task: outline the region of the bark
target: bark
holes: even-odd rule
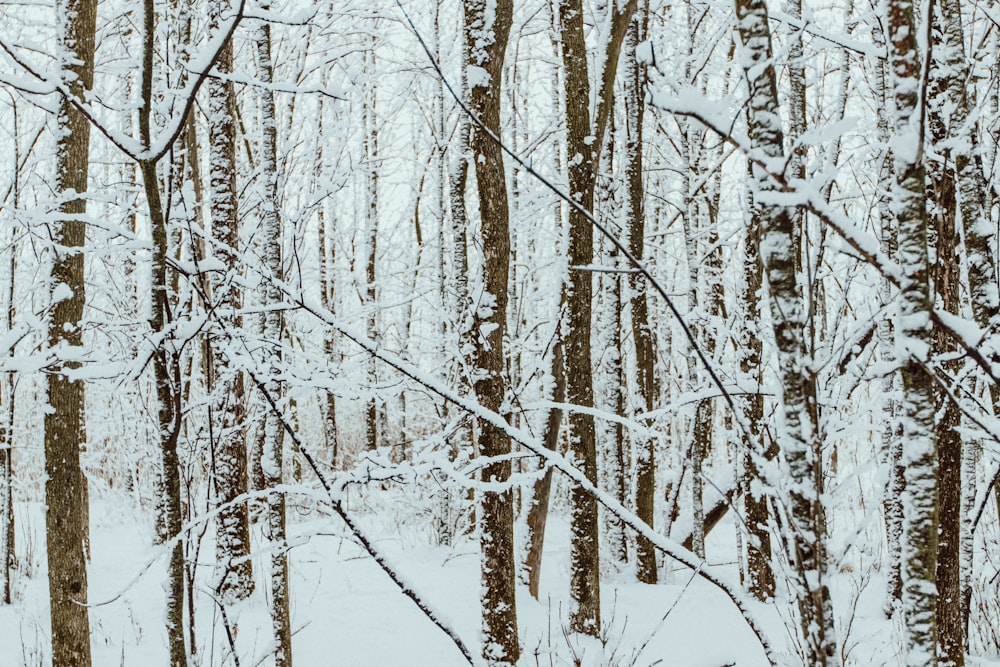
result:
[[[281,415],[274,409],[266,409],[263,426],[263,449],[261,465],[267,487],[267,530],[271,545],[270,581],[272,605],[272,627],[275,643],[275,667],[292,667],[292,637],[290,617],[289,575],[286,536],[286,511],[285,494],[274,489],[282,483],[283,461],[283,432]],[[260,93],[262,214],[263,242],[262,254],[263,263],[273,277],[281,279],[282,274],[281,241],[281,223],[278,211],[277,131],[274,95],[270,88],[273,78],[270,25],[263,21],[256,37],[257,68],[263,88]],[[266,309],[262,334],[265,341],[280,341],[283,327],[282,310],[278,307],[283,297],[275,282],[264,280],[263,285],[263,305]],[[281,361],[280,348],[271,346],[265,367],[270,369],[264,389],[272,397],[281,396],[282,384],[275,376]],[[260,6],[265,11],[270,10],[270,2],[266,0]]]
[[[643,261],[645,240],[645,214],[643,160],[643,124],[645,112],[644,94],[642,90],[643,69],[636,57],[636,48],[645,35],[648,18],[645,12],[637,12],[630,22],[627,35],[625,83],[626,125],[626,143],[627,219],[630,253],[639,261]],[[651,412],[655,407],[659,390],[655,368],[655,354],[656,344],[647,301],[647,283],[640,275],[632,273],[629,277],[631,316],[631,334],[635,351],[637,398],[641,411]],[[655,438],[649,437],[636,443],[636,509],[638,516],[652,528],[655,524]],[[639,535],[636,542],[637,577],[642,583],[653,584],[657,583],[657,565],[656,550],[648,540]]]
[[[562,0],[559,6],[560,35],[564,68],[564,88],[566,113],[569,195],[587,210],[593,210],[596,171],[613,102],[613,81],[626,27],[636,8],[633,0],[620,13],[615,7],[611,34],[608,39],[596,112],[592,126],[589,106],[591,87],[588,69],[582,0]],[[589,266],[593,261],[593,229],[585,216],[574,208],[569,213],[570,241],[569,247],[570,285],[568,300],[568,324],[565,342],[566,364],[575,371],[568,376],[567,393],[569,402],[580,407],[594,408],[594,396],[591,363],[592,273],[571,268]],[[600,589],[599,524],[596,498],[577,486],[571,491],[571,530],[572,534],[570,627],[573,631],[596,636],[600,631]],[[569,437],[571,454],[591,484],[597,482],[597,460],[595,426],[592,413],[574,411],[569,417]]]
[[[964,86],[945,68],[963,63],[960,31],[956,36],[943,19],[943,2],[934,5],[931,54],[933,64],[929,78],[928,126],[936,154],[941,159],[928,161],[927,204],[930,221],[928,249],[932,268],[931,280],[937,307],[955,315],[959,313],[960,258],[957,253],[958,248],[956,175],[953,169],[950,146],[946,143],[952,134],[952,99]],[[962,481],[963,439],[957,429],[961,421],[960,407],[938,387],[936,430],[939,498],[938,503],[939,517],[936,572],[938,645],[937,652],[939,664],[960,667],[964,666],[964,631],[962,615],[960,548],[962,526],[965,518],[962,513]],[[944,331],[934,331],[932,354],[937,358],[957,351]],[[953,376],[960,369],[961,361],[942,362],[943,369]]]
[[[960,211],[974,320],[984,330],[990,330],[1000,318],[1000,298],[997,291],[993,228],[986,204],[986,185],[982,174],[978,119],[974,118],[974,89],[968,83],[971,77],[964,51],[964,33],[959,3],[954,0],[935,1],[933,18],[936,22],[932,52],[936,70],[945,73],[933,77],[932,91],[936,94],[931,107],[930,125],[934,142],[944,142],[936,151],[944,160],[939,178],[933,178],[938,234],[936,290],[945,309],[953,313],[959,313],[960,258],[954,255],[958,242],[955,215]],[[971,443],[963,448],[962,437],[953,430],[960,418],[958,406],[945,397],[941,398],[949,403],[938,426],[939,452],[940,521],[937,574],[939,583],[938,592],[939,656],[941,664],[963,665],[971,594],[972,543],[971,511],[974,501],[975,456]],[[939,353],[948,350],[942,332],[935,336]],[[1000,393],[997,386],[991,385],[991,397],[995,410]]]
[[[937,622],[936,555],[938,535],[937,447],[934,424],[935,387],[924,366],[933,341],[930,316],[932,304],[928,278],[927,215],[925,204],[925,175],[922,156],[923,131],[918,106],[920,65],[912,0],[888,0],[891,88],[895,103],[892,144],[894,169],[892,209],[896,217],[898,240],[898,262],[901,267],[899,313],[896,329],[897,348],[904,357],[899,359],[903,389],[900,411],[903,427],[902,464],[905,482],[902,498],[904,536],[901,553],[903,590],[902,607],[905,623],[905,664],[911,667],[936,665]]]
[[[468,66],[486,74],[471,81],[470,97],[472,110],[482,123],[474,128],[471,145],[479,197],[479,209],[483,253],[483,291],[475,310],[475,375],[473,386],[479,403],[491,411],[502,414],[509,412],[504,341],[506,334],[510,251],[509,208],[502,149],[488,134],[499,135],[504,58],[513,15],[513,0],[497,0],[490,13],[485,0],[468,0],[465,4],[465,26],[468,49]],[[482,562],[483,657],[488,665],[514,666],[520,654],[516,610],[513,526],[514,510],[512,490],[508,487],[501,490],[484,489],[479,492],[480,502],[479,530],[481,538]],[[511,453],[511,436],[486,420],[478,421],[478,449],[483,457],[505,457]],[[511,461],[505,459],[493,462],[482,470],[483,481],[505,486],[511,474]]]
[[[0,596],[5,604],[12,603],[12,575],[15,565],[16,552],[15,543],[15,519],[13,505],[13,484],[14,476],[13,455],[15,403],[15,387],[11,373],[4,373],[0,378]],[[6,331],[12,331],[15,315],[14,294],[17,248],[15,225],[10,225],[11,234],[9,242],[8,275],[4,287],[4,296],[0,303],[3,307],[2,323]],[[18,139],[19,135],[18,112],[16,104],[13,104],[14,165],[21,165]],[[15,172],[12,186],[12,205],[15,210],[20,206],[20,176]],[[14,346],[11,346],[10,355],[15,353]]]
[[[89,667],[91,661],[87,571],[85,545],[88,539],[87,513],[82,503],[86,481],[80,466],[80,450],[85,444],[84,383],[72,375],[80,363],[65,362],[51,369],[47,376],[48,409],[44,418],[46,529],[52,639],[52,664],[56,667]],[[85,117],[64,97],[59,103],[54,192],[59,199],[59,214],[51,232],[53,240],[52,299],[47,343],[52,350],[80,349],[82,342],[81,322],[85,303],[84,259],[86,198],[88,187],[90,125]],[[81,100],[93,84],[97,2],[92,0],[68,0],[57,4],[60,26],[61,66],[68,77],[69,94]]]
[[[887,397],[883,409],[884,421],[880,455],[882,463],[888,469],[887,481],[882,501],[887,542],[887,577],[885,615],[890,618],[901,610],[902,590],[901,557],[903,472],[900,465],[902,443],[897,401],[901,380],[898,372],[891,372],[883,379],[882,390]],[[887,257],[896,257],[897,237],[894,218],[891,212],[891,154],[887,148],[880,157],[876,206],[880,221],[880,248]],[[888,148],[890,138],[888,112],[887,64],[880,62],[876,64],[874,91],[881,110],[877,122],[878,140]],[[886,317],[878,323],[878,337],[882,360],[890,365],[895,362],[893,317]],[[892,299],[892,290],[887,278],[880,282],[880,297],[883,304],[889,304]],[[873,35],[876,46],[885,49],[886,41],[882,29],[875,29]]]
[[[564,74],[570,196],[590,211],[594,206],[594,147],[603,143],[592,135],[589,107],[590,93],[582,3],[578,0],[564,0],[559,7]],[[585,408],[594,408],[591,354],[592,273],[571,268],[589,266],[593,260],[593,232],[590,224],[576,209],[570,209],[570,221],[568,327],[565,343],[566,364],[575,371],[568,376],[567,397],[570,403]],[[577,486],[571,492],[571,529],[572,537],[570,630],[596,636],[600,631],[600,581],[598,512],[596,500]],[[589,413],[573,411],[568,420],[571,456],[592,484],[597,483],[597,461],[594,417]]]
[[[216,501],[221,509],[217,521],[217,549],[221,570],[218,588],[222,599],[227,602],[248,598],[254,587],[250,554],[249,513],[246,501],[238,503],[234,499],[247,492],[247,443],[245,430],[244,381],[242,373],[232,367],[221,342],[228,336],[220,332],[213,347],[214,383],[210,390],[213,397],[213,416]],[[237,285],[238,256],[241,250],[236,182],[236,103],[233,82],[214,78],[207,83],[210,151],[210,202],[213,234],[220,242],[229,270],[214,286],[216,327],[231,331],[241,326],[241,295]],[[231,41],[224,47],[216,64],[217,71],[224,78],[233,71],[233,49]],[[217,3],[211,6],[216,20],[221,9]]]
[[[751,433],[742,435],[745,465],[742,483],[746,492],[744,502],[748,534],[747,547],[747,575],[749,592],[758,600],[772,599],[775,592],[775,578],[771,567],[770,520],[767,499],[755,484],[760,478],[760,463],[754,450],[764,433],[764,398],[759,392],[743,397],[741,404],[744,420]],[[743,339],[740,345],[740,369],[750,386],[760,388],[763,382],[763,346],[757,324],[759,317],[762,280],[762,267],[760,257],[760,222],[756,208],[752,204],[744,241],[744,251],[739,303],[743,311]],[[776,447],[772,446],[771,451],[776,454]]]
[[[521,577],[526,579],[530,594],[538,600],[543,550],[553,475],[553,471],[550,466],[534,484],[526,519],[527,535],[527,551]],[[566,401],[566,384],[563,328],[568,286],[564,278],[560,299],[555,331],[553,335],[550,377],[553,384],[552,401],[558,404]],[[563,419],[562,408],[551,408],[548,413],[542,441],[544,446],[551,451],[557,451]],[[558,68],[552,68],[552,107],[557,114],[561,113]],[[553,215],[554,219],[561,222],[563,218],[563,203],[559,200],[554,204]],[[555,6],[549,5],[550,19],[555,29],[557,25]],[[555,169],[562,170],[561,154],[557,151],[555,155]],[[553,37],[553,48],[558,54],[558,44]]]
[[[813,666],[839,664],[827,578],[825,517],[820,497],[822,486],[821,454],[817,434],[815,394],[805,337],[806,314],[802,297],[797,287],[798,252],[798,222],[794,210],[770,203],[765,193],[773,188],[760,165],[754,165],[751,185],[761,224],[760,252],[770,289],[770,304],[785,414],[784,427],[779,439],[793,484],[789,493],[790,507],[789,559],[795,565],[797,578],[793,590],[799,613],[801,648],[805,663]],[[761,0],[736,0],[737,25],[744,51],[743,61],[750,94],[747,112],[751,147],[773,161],[785,158],[766,4]]]
[[[366,333],[370,340],[377,340],[378,330],[376,270],[377,265],[378,195],[378,134],[375,124],[376,89],[373,84],[366,92],[363,114],[365,130],[365,150],[367,163],[366,176],[366,189],[368,201],[366,212],[363,243],[366,269],[365,306],[368,311],[366,319]],[[369,356],[367,369],[369,389],[372,393],[367,403],[365,419],[366,446],[369,451],[377,449],[381,441],[387,434],[379,432],[380,420],[378,399],[376,395],[378,382],[378,370],[377,361],[374,356]],[[374,35],[372,47],[365,55],[366,67],[374,67]]]
[[[704,399],[698,402],[695,413],[691,452],[692,480],[692,550],[701,559],[705,560],[705,537],[703,491],[703,462],[706,454],[705,449],[706,444],[710,439],[710,421],[711,405],[710,401]]]
[[[622,284],[623,278],[619,273],[611,274],[612,283],[607,295],[609,299],[611,338],[609,346],[608,374],[611,384],[611,408],[616,416],[625,418],[626,414],[625,380],[622,363],[622,354],[623,342],[621,334]],[[610,455],[609,473],[615,498],[625,507],[629,501],[628,496],[629,458],[626,447],[624,425],[619,421],[611,424],[611,435],[608,451]],[[609,540],[614,558],[622,567],[628,564],[628,547],[623,523],[615,517],[609,517]],[[610,263],[613,268],[619,264],[619,252],[613,251],[610,255]]]
[[[601,260],[612,271],[599,274],[598,314],[594,329],[600,336],[595,366],[603,372],[598,384],[605,389],[599,398],[610,412],[621,418],[625,418],[625,378],[623,372],[623,342],[621,334],[622,288],[623,275],[617,271],[620,265],[620,252],[609,243],[599,242]],[[624,506],[628,503],[627,492],[628,463],[625,448],[625,430],[622,421],[602,424],[599,435],[601,441],[600,464],[602,482]],[[607,136],[606,145],[600,160],[601,168],[597,175],[599,191],[598,215],[613,222],[618,218],[618,200],[613,158],[616,128],[612,121]],[[613,566],[620,571],[628,564],[627,541],[623,524],[613,515],[602,513],[604,528]]]
[[[319,252],[319,272],[321,304],[329,313],[337,313],[334,271],[336,258],[336,242],[332,235],[331,223],[326,212],[326,203],[319,205],[317,216],[317,228]],[[326,391],[322,410],[323,432],[325,449],[329,456],[332,467],[337,470],[341,462],[337,423],[336,399],[333,391]],[[321,99],[317,103],[319,108],[317,122],[316,161],[317,169],[314,187],[318,190],[325,169],[323,153],[323,134],[325,101]],[[324,332],[323,347],[325,356],[331,363],[336,364],[338,360],[336,333],[330,330]]]
[[[180,359],[167,337],[171,321],[170,295],[174,290],[167,279],[167,260],[170,251],[165,211],[162,203],[156,162],[150,160],[140,160],[139,167],[144,186],[153,242],[152,257],[150,329],[162,339],[153,356],[153,363],[161,470],[159,509],[160,542],[164,543],[180,535],[182,522],[180,473],[176,442],[180,432]],[[168,573],[166,622],[171,666],[177,667],[188,664],[184,638],[184,543],[179,539],[171,549]],[[144,7],[143,65],[141,87],[142,106],[139,113],[140,140],[145,149],[150,146],[152,127],[152,89],[154,77],[155,9],[153,0],[145,0]]]
[[[538,601],[545,530],[547,520],[553,473],[553,469],[548,467],[541,478],[535,482],[527,518],[528,542],[528,549],[524,567],[530,594]],[[566,383],[562,337],[558,330],[553,345],[551,372],[553,383],[552,402],[559,404],[566,401]],[[544,446],[551,451],[557,451],[561,424],[563,419],[563,412],[561,408],[552,408],[548,414],[543,440]]]

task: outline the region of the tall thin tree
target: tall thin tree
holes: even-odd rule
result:
[[[896,329],[896,347],[903,356],[898,360],[901,370],[903,393],[899,408],[903,426],[902,466],[905,480],[902,496],[903,523],[902,562],[902,607],[905,623],[905,664],[909,667],[934,667],[937,663],[937,607],[938,473],[935,416],[935,385],[926,368],[927,355],[933,344],[931,320],[932,296],[929,281],[928,245],[928,223],[923,155],[924,130],[920,102],[922,68],[917,41],[917,25],[913,0],[887,0],[890,85],[895,111],[891,128],[894,172],[891,209],[895,214],[898,238],[898,261],[901,267],[899,313]]]
[[[86,510],[83,506],[85,478],[80,467],[80,451],[85,442],[84,382],[73,374],[80,367],[79,361],[59,361],[47,375],[48,410],[44,418],[46,528],[53,665],[57,667],[89,667],[91,659],[86,543],[89,535]],[[58,358],[73,357],[83,342],[82,318],[86,299],[84,255],[88,183],[90,122],[72,102],[82,101],[93,86],[97,0],[66,0],[57,4],[61,75],[70,92],[60,100],[57,116],[55,188],[59,211],[51,231],[53,260],[52,264],[48,343]]]
[[[216,331],[212,348],[212,419],[216,501],[221,510],[217,520],[217,540],[218,558],[222,569],[218,587],[223,600],[246,599],[254,588],[250,551],[249,513],[247,503],[236,500],[247,491],[247,445],[245,427],[244,378],[227,353],[225,341],[240,325],[241,296],[238,277],[239,263],[236,258],[241,250],[236,176],[237,170],[236,152],[237,132],[235,89],[230,75],[233,70],[233,47],[230,40],[222,49],[216,64],[217,77],[210,79],[207,85],[209,130],[209,194],[213,236],[219,243],[217,250],[229,270],[219,276],[213,290],[216,326],[229,331]],[[219,22],[225,2],[220,0],[210,6],[213,21]]]
[[[509,404],[505,349],[510,253],[509,207],[502,147],[489,135],[500,136],[503,66],[513,14],[513,0],[497,0],[488,13],[486,0],[466,0],[465,21],[471,107],[481,122],[473,130],[471,145],[479,197],[480,229],[484,254],[482,292],[475,307],[474,341],[475,371],[473,385],[478,401],[493,412],[502,413]],[[480,490],[480,515],[478,523],[482,553],[482,603],[484,642],[483,656],[487,664],[514,667],[520,654],[516,609],[513,527],[514,507],[512,489]],[[486,420],[479,420],[477,432],[480,455],[496,459],[482,470],[483,481],[505,486],[511,472],[511,440],[509,435]]]

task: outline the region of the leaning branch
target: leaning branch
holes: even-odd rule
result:
[[[261,277],[275,284],[291,303],[337,331],[341,335],[398,372],[453,405],[503,431],[522,446],[568,477],[584,491],[594,497],[610,513],[650,542],[658,550],[683,565],[697,571],[699,576],[715,586],[734,604],[757,639],[771,664],[777,664],[772,648],[761,623],[754,614],[739,588],[708,571],[705,561],[681,546],[658,533],[614,498],[591,483],[584,474],[561,455],[546,448],[543,443],[522,429],[512,426],[504,417],[457,393],[436,378],[388,352],[364,335],[340,323],[334,315],[301,292],[261,271]]]

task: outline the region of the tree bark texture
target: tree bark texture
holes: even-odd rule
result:
[[[238,258],[241,251],[236,182],[236,104],[233,83],[214,77],[207,83],[210,145],[210,206],[214,236],[222,247],[217,249],[229,269],[215,286],[216,325],[220,330],[215,336],[212,352],[215,367],[213,392],[216,502],[222,509],[217,520],[217,541],[218,559],[222,568],[219,592],[224,601],[246,599],[253,591],[252,564],[250,559],[249,514],[247,502],[235,502],[236,498],[247,492],[247,445],[245,425],[244,378],[227,354],[227,334],[240,326],[241,295],[237,285]],[[233,48],[231,42],[223,48],[216,65],[217,72],[224,78],[233,71]]]
[[[272,627],[275,645],[274,655],[275,667],[292,667],[292,636],[290,616],[289,574],[286,535],[286,495],[276,489],[283,481],[283,431],[282,417],[268,402],[263,422],[263,446],[261,466],[267,490],[267,533],[271,543],[270,582],[272,605]],[[274,278],[282,279],[281,239],[282,234],[279,210],[277,148],[277,131],[274,94],[269,87],[273,80],[273,69],[270,24],[263,22],[255,39],[257,66],[263,89],[260,93],[261,138],[260,155],[261,168],[262,254],[263,263]],[[265,348],[269,358],[263,366],[268,373],[264,385],[265,391],[275,400],[282,394],[282,384],[276,377],[281,362],[280,345],[283,327],[282,295],[274,282],[265,280],[263,284],[265,313],[262,333],[264,340],[278,342],[278,346]],[[266,0],[260,4],[265,11],[270,9],[270,2]]]
[[[901,268],[899,314],[896,329],[896,345],[902,378],[903,394],[899,409],[903,427],[901,464],[905,482],[902,495],[903,535],[901,550],[903,594],[902,599],[905,633],[905,664],[909,667],[936,666],[937,623],[936,618],[937,597],[938,487],[937,444],[935,434],[935,386],[925,367],[933,341],[930,316],[932,303],[928,272],[928,219],[925,204],[925,171],[923,165],[923,133],[919,103],[921,68],[917,43],[914,5],[911,0],[888,0],[889,72],[895,107],[891,144],[893,153],[894,175],[891,204],[896,220],[898,239],[897,261]]]
[[[72,375],[80,364],[66,361],[47,373],[47,391],[50,408],[44,418],[46,529],[52,639],[52,664],[56,667],[89,667],[91,660],[86,547],[89,533],[86,509],[82,506],[86,481],[80,466],[80,452],[85,443],[84,384]],[[56,154],[56,191],[60,215],[53,227],[52,302],[47,343],[59,356],[82,345],[81,324],[85,302],[84,260],[86,199],[88,187],[90,126],[88,121],[65,97],[59,103]],[[93,82],[97,2],[93,0],[68,0],[57,4],[64,69],[70,94],[81,101]]]
[[[743,438],[744,456],[743,485],[745,489],[744,502],[748,535],[747,544],[747,574],[749,591],[756,599],[765,600],[773,597],[775,592],[775,579],[771,564],[772,556],[769,527],[770,515],[766,497],[755,488],[755,483],[760,477],[760,463],[753,450],[764,434],[764,396],[758,392],[763,383],[763,346],[757,323],[760,306],[760,292],[763,277],[760,255],[760,221],[755,207],[751,201],[744,244],[740,305],[744,312],[743,338],[740,342],[740,369],[749,388],[757,387],[758,391],[743,397],[741,403],[744,419],[750,430]]]
[[[820,495],[822,487],[821,456],[817,433],[815,396],[805,335],[806,315],[803,299],[797,286],[798,254],[798,221],[793,209],[769,203],[767,192],[773,189],[763,168],[754,164],[751,186],[761,225],[760,252],[770,291],[770,306],[774,338],[776,343],[785,419],[779,439],[791,477],[789,558],[798,572],[793,591],[798,609],[804,663],[814,667],[839,664],[829,591],[826,582],[826,526]],[[751,147],[767,160],[783,161],[785,157],[767,8],[763,0],[736,0],[737,25],[742,43],[744,67],[750,95],[747,111]]]
[[[949,141],[953,134],[955,115],[952,100],[961,98],[964,85],[948,67],[964,63],[961,35],[953,30],[955,24],[945,19],[943,3],[936,2],[932,15],[931,54],[933,65],[929,79],[928,130],[936,152],[943,160],[928,160],[927,183],[929,230],[928,253],[932,268],[931,277],[936,307],[956,315],[960,312],[959,294],[960,272],[956,179]],[[963,667],[965,647],[962,608],[961,562],[960,552],[962,528],[967,519],[962,512],[962,483],[963,439],[957,429],[961,421],[961,410],[942,388],[936,386],[937,400],[936,436],[938,460],[939,517],[936,572],[937,592],[938,661],[941,666]],[[952,355],[957,351],[944,331],[934,331],[932,354],[937,357]],[[942,369],[954,376],[960,369],[961,361],[942,361]]]
[[[474,126],[471,145],[479,196],[480,225],[483,251],[483,291],[475,306],[473,335],[475,343],[475,364],[473,386],[479,403],[491,411],[502,414],[509,412],[504,341],[506,334],[510,249],[509,208],[502,149],[486,130],[499,137],[503,68],[513,11],[513,0],[497,0],[488,13],[486,0],[468,0],[465,4],[465,26],[468,49],[468,67],[478,74],[468,77],[472,110],[483,124]],[[489,488],[479,491],[480,505],[479,528],[482,556],[482,624],[484,636],[483,657],[488,665],[514,667],[520,654],[516,609],[513,525],[514,514],[513,493],[509,487],[498,489]],[[511,436],[481,418],[478,423],[478,447],[480,456],[505,457],[511,453]],[[482,470],[483,482],[506,485],[511,473],[510,459],[493,461]]]
[[[594,207],[594,159],[603,141],[592,135],[589,104],[591,90],[588,69],[582,0],[563,0],[559,6],[565,92],[569,186],[569,195],[588,211]],[[590,223],[576,208],[569,211],[570,239],[569,249],[570,283],[568,298],[568,324],[565,342],[566,365],[574,371],[568,374],[567,397],[571,404],[587,409],[594,407],[591,356],[592,272],[573,268],[589,266],[593,260],[593,231]],[[575,486],[571,493],[571,597],[570,626],[573,631],[596,636],[600,630],[600,591],[599,524],[596,498]],[[597,461],[594,417],[589,412],[574,411],[568,417],[570,455],[592,484],[597,484]]]
[[[553,474],[553,469],[548,467],[542,477],[534,483],[531,502],[527,515],[528,547],[524,569],[527,575],[530,594],[538,601],[545,530],[547,521]],[[563,346],[561,334],[557,332],[553,347],[551,370],[553,381],[552,401],[558,405],[566,401],[566,383]],[[543,441],[544,446],[551,451],[557,451],[561,426],[563,419],[563,410],[559,408],[551,408],[548,413]]]
[[[626,46],[625,95],[626,115],[626,170],[629,249],[632,256],[641,261],[645,255],[645,208],[643,162],[643,126],[645,111],[644,94],[642,88],[643,71],[636,54],[636,49],[645,35],[647,16],[644,12],[636,12],[629,24]],[[647,282],[638,274],[629,274],[631,317],[631,333],[635,352],[637,400],[641,409],[649,414],[655,407],[659,391],[656,373],[656,341],[649,315]],[[635,443],[635,499],[637,515],[651,527],[655,527],[655,438],[647,437]],[[656,550],[647,538],[639,536],[636,541],[637,580],[649,584],[657,583],[657,563]]]
[[[182,524],[180,469],[177,448],[181,416],[180,394],[181,386],[179,358],[167,336],[172,318],[170,303],[171,292],[176,291],[167,279],[167,259],[171,251],[156,162],[146,159],[139,162],[146,198],[153,245],[152,252],[150,328],[162,341],[153,354],[153,363],[160,461],[158,539],[162,544],[179,536]],[[184,540],[177,540],[171,549],[168,570],[166,621],[171,667],[179,667],[188,663],[184,637]],[[141,87],[142,106],[139,113],[140,140],[145,149],[150,146],[152,127],[152,90],[154,75],[154,57],[156,17],[153,0],[144,0],[144,20],[143,65]]]

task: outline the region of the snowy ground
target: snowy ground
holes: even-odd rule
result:
[[[565,524],[553,516],[544,561],[540,603],[523,592],[518,601],[524,665],[666,665],[763,667],[768,661],[738,613],[721,594],[683,570],[674,571],[671,583],[656,586],[628,583],[628,575],[610,575],[602,592],[606,633],[601,641],[572,636],[565,630],[568,605],[568,534]],[[291,552],[295,664],[302,665],[445,667],[466,664],[447,637],[434,627],[359,548],[348,540],[336,518],[296,521],[292,531],[300,543]],[[150,521],[99,502],[92,513],[93,560],[90,571],[94,665],[164,665],[167,659],[163,604],[164,561],[162,547],[152,547]],[[475,543],[466,540],[452,548],[429,547],[426,532],[389,526],[386,514],[377,513],[366,524],[392,562],[450,622],[475,652],[479,650],[479,564]],[[30,579],[21,578],[14,606],[0,608],[0,665],[46,665],[49,628],[41,507],[19,506],[18,551],[23,563],[31,562]],[[228,610],[240,666],[270,664],[270,627],[261,577],[252,599]],[[212,550],[209,529],[199,559],[206,564],[196,612],[198,663],[205,666],[235,665],[219,612],[208,591]],[[873,617],[857,623],[844,646],[853,665],[896,664],[885,652],[887,624]],[[786,651],[788,633],[775,606],[761,610],[773,642]],[[712,535],[715,543],[731,537],[732,529],[721,527]],[[877,603],[861,603],[861,613],[879,615]],[[719,572],[735,577],[733,563],[716,566]],[[709,544],[717,554],[727,550],[724,544]]]

